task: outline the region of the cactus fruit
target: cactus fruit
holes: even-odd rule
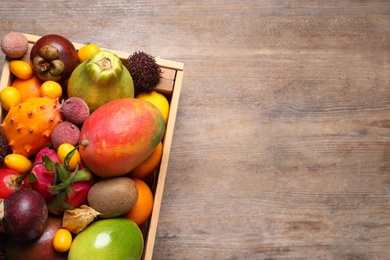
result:
[[[62,122],[63,117],[60,111],[60,104],[58,99],[51,99],[47,97],[40,97],[36,98],[30,98],[16,106],[12,107],[1,124],[3,132],[6,137],[13,152],[14,153],[22,154],[27,157],[36,153],[43,147],[50,145],[51,141],[51,134],[55,126]]]

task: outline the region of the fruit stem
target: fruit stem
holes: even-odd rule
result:
[[[50,63],[43,59],[42,57],[38,56],[34,58],[32,64],[35,69],[40,73],[42,73],[46,71],[50,68]]]
[[[96,62],[96,63],[100,68],[102,71],[107,70],[113,69],[112,68],[111,60],[109,58],[105,57],[102,58],[102,59]]]
[[[30,166],[30,167],[26,172],[21,175],[19,175],[13,178],[11,176],[9,180],[10,186],[11,187],[20,188],[24,179],[30,174],[35,166],[39,164],[45,164],[42,162],[37,162]]]
[[[87,147],[89,143],[87,139],[85,139],[81,141],[80,144],[81,145],[86,147],[86,145]]]

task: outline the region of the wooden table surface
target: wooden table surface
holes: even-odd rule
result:
[[[180,1],[174,0],[144,1],[48,0],[36,1],[14,0],[4,2],[0,8],[0,36],[12,30],[38,35],[58,33],[77,43],[93,42],[103,47],[128,52],[139,50],[167,59],[184,63],[184,77],[156,239],[154,259],[389,259],[390,247],[390,2],[386,0],[350,0],[332,1],[220,0]],[[4,56],[1,52],[0,63],[2,68]]]

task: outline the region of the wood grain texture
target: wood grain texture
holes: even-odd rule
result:
[[[390,252],[390,7],[388,0],[296,1],[255,0],[162,1],[29,1],[15,0],[0,7],[0,35],[12,30],[39,35],[58,33],[78,43],[94,42],[106,48],[129,52],[141,50],[160,57],[185,63],[185,71],[159,222],[153,259],[387,259]]]

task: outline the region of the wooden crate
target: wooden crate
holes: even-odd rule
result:
[[[172,141],[176,117],[178,106],[183,76],[183,70],[184,64],[179,62],[172,61],[155,57],[157,64],[161,67],[162,73],[162,77],[156,89],[159,92],[165,95],[168,99],[170,103],[170,109],[165,134],[163,140],[163,153],[160,165],[155,172],[155,179],[153,187],[154,199],[154,205],[152,214],[150,218],[147,222],[144,228],[145,236],[145,245],[143,259],[152,259],[154,245],[157,228],[160,209],[167,171],[171,145]],[[4,88],[12,84],[14,78],[9,69],[9,63],[10,59],[6,57],[0,80],[0,91]],[[33,45],[40,37],[35,35],[28,34],[24,34],[29,42],[29,52],[21,59],[28,61],[29,59],[29,53]],[[101,49],[109,50],[114,53],[124,62],[129,57],[130,53],[102,48]],[[6,114],[5,110],[1,108],[0,113],[1,122],[3,120]],[[76,49],[79,50],[84,44],[73,43]]]

